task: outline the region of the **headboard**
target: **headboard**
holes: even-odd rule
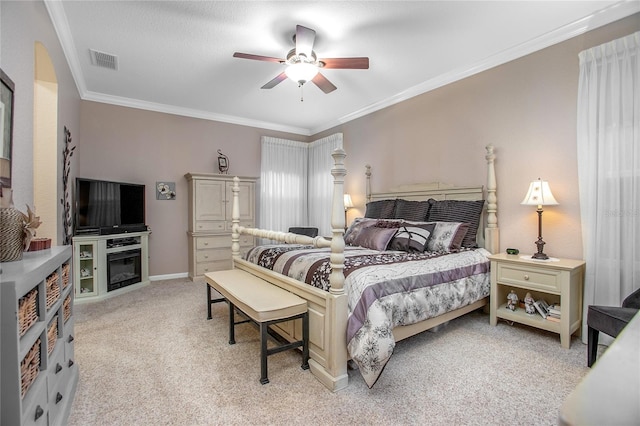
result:
[[[487,161],[487,184],[485,197],[485,186],[456,187],[452,185],[439,182],[405,185],[399,186],[383,192],[371,192],[371,166],[366,164],[366,202],[389,199],[403,199],[413,201],[425,201],[431,198],[438,200],[464,200],[469,201],[486,200],[480,220],[476,239],[479,247],[484,247],[492,253],[499,253],[499,237],[497,223],[497,204],[494,163],[495,157],[493,145],[486,146],[487,153],[485,157]]]

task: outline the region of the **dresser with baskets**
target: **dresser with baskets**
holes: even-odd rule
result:
[[[0,263],[0,297],[2,334],[1,339],[1,364],[0,423],[10,425],[42,425],[65,424],[69,415],[78,380],[78,369],[74,357],[74,340],[72,252],[71,246],[58,246],[48,249],[24,254],[21,261]]]

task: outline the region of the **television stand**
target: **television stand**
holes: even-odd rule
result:
[[[76,235],[73,239],[73,263],[75,294],[75,302],[78,304],[91,301],[97,301],[133,290],[149,284],[148,269],[148,241],[149,231],[102,235]]]

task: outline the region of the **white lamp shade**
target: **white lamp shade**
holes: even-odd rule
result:
[[[548,182],[538,179],[537,181],[531,182],[530,186],[526,195],[524,199],[521,203],[523,205],[535,205],[539,206],[548,205],[557,205],[559,204],[554,197],[550,189]]]
[[[297,63],[288,66],[285,71],[286,76],[297,83],[304,83],[311,80],[315,77],[318,72],[318,66],[308,63]]]
[[[344,194],[344,206],[345,210],[349,208],[353,208],[354,207],[353,203],[349,194]]]

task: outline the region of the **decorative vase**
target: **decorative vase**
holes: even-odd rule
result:
[[[0,262],[7,262],[21,260],[23,256],[24,242],[24,215],[19,211],[12,207],[4,207],[0,209]]]

